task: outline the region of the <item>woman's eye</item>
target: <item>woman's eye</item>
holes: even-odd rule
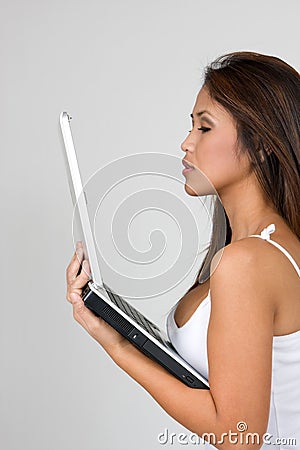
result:
[[[201,126],[203,127],[198,128],[198,130],[203,132],[204,133],[212,129],[207,127]]]
[[[203,127],[199,127],[198,130],[203,132],[204,133],[212,129],[207,127],[201,126]],[[190,133],[194,130],[190,129],[192,130],[188,130],[188,133]]]

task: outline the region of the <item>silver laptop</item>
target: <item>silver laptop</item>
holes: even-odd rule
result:
[[[64,145],[64,152],[67,173],[72,199],[78,215],[83,236],[84,258],[88,260],[91,271],[91,280],[83,290],[82,297],[85,304],[96,315],[102,318],[146,355],[154,360],[185,384],[194,388],[209,389],[209,382],[202,376],[178,354],[163,331],[136,309],[105,284],[102,278],[97,256],[95,241],[87,206],[86,196],[80,174],[70,126],[71,116],[63,111],[60,115],[60,124]]]

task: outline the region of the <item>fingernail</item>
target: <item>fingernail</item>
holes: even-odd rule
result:
[[[79,258],[81,258],[83,255],[83,248],[82,247],[78,247],[76,250],[76,252]]]
[[[89,265],[86,259],[85,261],[84,259],[83,263],[83,267],[86,272],[89,273]]]

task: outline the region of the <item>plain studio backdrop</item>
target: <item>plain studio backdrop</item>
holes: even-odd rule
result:
[[[204,66],[219,55],[235,50],[251,50],[279,56],[299,70],[299,1],[232,0],[215,2],[199,0],[106,1],[2,0],[0,16],[1,78],[1,229],[2,241],[0,359],[1,384],[0,393],[0,445],[3,450],[152,450],[164,447],[182,449],[179,442],[160,444],[157,437],[166,429],[171,433],[189,433],[159,407],[148,394],[115,365],[96,342],[73,320],[71,306],[65,299],[65,269],[74,251],[72,233],[72,208],[62,155],[58,124],[59,113],[63,110],[70,112],[83,179],[87,180],[96,170],[120,158],[149,152],[164,153],[181,159],[184,155],[179,146],[190,127],[190,113],[200,86]],[[162,324],[166,313],[190,284],[199,266],[195,265],[190,273],[173,288],[152,299],[139,300],[141,308]],[[150,232],[140,224],[137,234],[143,252]],[[174,228],[174,243],[170,237],[168,244],[171,250],[178,244]],[[192,203],[182,189],[182,200]],[[177,217],[180,226],[184,217]],[[192,443],[184,447],[196,448]]]

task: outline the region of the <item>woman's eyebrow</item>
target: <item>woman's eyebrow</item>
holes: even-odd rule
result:
[[[196,116],[200,118],[201,118],[202,115],[206,113],[207,114],[208,114],[213,117],[214,117],[209,111],[205,110],[201,111],[200,111],[196,113]],[[213,125],[213,123],[208,117],[204,119],[206,120],[206,121],[212,125]],[[194,116],[191,112],[190,116],[194,121]]]

